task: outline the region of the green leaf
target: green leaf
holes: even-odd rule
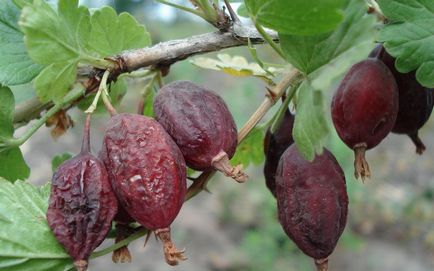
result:
[[[57,156],[53,157],[51,164],[52,164],[52,169],[53,173],[62,163],[71,158],[72,158],[73,155],[70,153],[62,153],[64,154],[55,155]]]
[[[234,156],[231,160],[231,164],[237,165],[238,164],[242,164],[245,168],[251,164],[258,165],[264,160],[263,145],[264,134],[264,130],[259,128],[255,127],[238,147]]]
[[[245,2],[249,10],[256,21],[265,26],[273,29],[282,34],[303,35],[310,35],[328,32],[336,28],[343,18],[342,10],[346,0],[293,0],[289,1],[285,0],[246,0]]]
[[[4,149],[0,148],[0,176],[10,181],[14,181],[18,179],[27,179],[31,171],[25,162],[22,154],[19,148],[15,147],[16,148],[8,148]],[[13,121],[14,105],[15,105],[14,98],[12,91],[7,87],[1,87],[0,90],[0,145],[6,140],[13,138],[14,129],[13,125]]]
[[[2,244],[0,247],[0,269],[9,271],[40,270],[54,270],[65,271],[72,268],[72,262],[69,256],[57,241],[51,231],[46,221],[46,213],[50,188],[48,185],[38,188],[28,183],[20,181],[13,184],[6,181],[0,178],[0,239]]]
[[[306,160],[313,161],[315,154],[321,154],[323,149],[324,142],[329,132],[329,126],[325,118],[326,114],[325,115],[323,96],[321,92],[313,88],[306,79],[301,85],[298,90],[297,105],[293,133],[293,137],[298,149]]]
[[[10,0],[5,0],[0,6],[0,84],[7,85],[15,85],[27,83],[33,79],[40,71],[42,67],[31,60],[28,55],[24,44],[23,35],[18,26],[18,22],[20,11],[14,3]]]
[[[416,70],[416,77],[419,82],[426,87],[434,88],[434,32],[433,28],[434,24],[434,1],[426,0],[377,0],[384,14],[391,22],[381,30],[379,40],[383,42],[385,47],[389,53],[397,59],[395,64],[397,69],[401,72],[405,73]]]
[[[345,19],[334,31],[330,33],[308,36],[285,35],[279,34],[282,49],[288,62],[304,73],[308,74],[327,64],[336,58],[340,56],[359,44],[373,39],[375,35],[374,29],[375,17],[366,14],[366,3],[362,0],[350,0],[345,11]]]
[[[7,87],[0,87],[0,140],[3,136],[3,138],[10,138],[12,137],[14,132],[13,123],[13,119],[14,107],[15,103],[13,94],[11,90]]]
[[[75,82],[77,69],[77,61],[66,61],[64,62],[60,62],[54,63],[50,65],[43,69],[41,73],[37,76],[34,83],[37,95],[42,102],[48,102],[52,100],[56,103],[60,102],[69,90],[70,86]]]
[[[248,18],[249,16],[247,8],[245,4],[243,3],[241,3],[237,10],[237,13],[239,16]]]
[[[139,24],[134,17],[127,13],[122,13],[118,16],[113,8],[109,7],[105,7],[92,13],[91,22],[92,28],[89,46],[92,50],[99,53],[103,57],[115,55],[125,50],[145,47],[150,45],[151,43],[150,35],[146,30],[144,26]]]
[[[89,39],[91,30],[89,10],[82,6],[78,7],[78,0],[60,0],[58,6],[57,12],[48,4],[43,0],[34,0],[33,5],[28,5],[23,8],[19,23],[25,35],[25,40],[30,57],[39,64],[48,65],[58,62],[62,62],[80,59],[88,59],[93,57],[88,55],[85,49]]]
[[[17,7],[21,8],[20,9],[24,7],[25,5],[30,4],[31,4],[33,0],[13,0],[13,1]]]
[[[23,180],[28,178],[30,174],[30,169],[26,163],[20,149],[18,147],[7,149],[0,152],[0,176],[4,178],[9,181],[13,182],[19,179]]]

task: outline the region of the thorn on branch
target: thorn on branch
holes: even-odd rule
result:
[[[240,20],[236,13],[233,9],[228,0],[224,0],[226,6],[230,15],[232,21],[236,23],[239,22],[240,22]]]

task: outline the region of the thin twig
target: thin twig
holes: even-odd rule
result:
[[[124,71],[131,71],[157,64],[164,65],[170,65],[178,61],[183,60],[194,55],[217,51],[228,48],[240,46],[246,46],[250,37],[252,44],[262,44],[265,42],[257,30],[250,27],[241,27],[237,26],[236,33],[241,33],[243,36],[230,32],[215,32],[198,35],[183,39],[163,42],[150,47],[128,51],[121,54],[117,57],[119,61],[123,63]],[[277,33],[264,30],[272,40],[278,40]],[[248,34],[250,36],[244,36]]]

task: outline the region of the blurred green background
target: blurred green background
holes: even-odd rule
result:
[[[353,178],[353,154],[340,140],[335,133],[329,117],[332,132],[326,145],[337,158],[346,174],[348,193],[350,198],[349,219],[345,232],[331,258],[330,270],[384,270],[434,270],[434,169],[433,165],[434,157],[434,128],[431,120],[422,130],[421,137],[427,146],[427,152],[422,156],[416,155],[412,143],[405,135],[390,135],[376,148],[366,154],[372,169],[372,178],[363,184]],[[312,260],[300,252],[284,233],[276,220],[276,202],[265,186],[261,164],[247,167],[250,180],[241,186],[219,174],[211,181],[210,188],[211,194],[203,193],[186,204],[172,227],[175,243],[180,247],[186,247],[188,260],[175,269],[180,270],[247,270],[306,271],[315,270]],[[235,77],[216,71],[200,69],[186,60],[174,64],[163,81],[190,80],[214,90],[224,98],[235,118],[238,128],[242,126],[264,98],[265,85],[261,80],[249,77]],[[124,0],[112,1],[82,0],[82,4],[92,7],[111,5],[119,12],[126,11],[131,13],[148,28],[154,43],[214,31],[210,25],[190,15],[151,1],[130,1]],[[25,156],[32,169],[31,180],[39,184],[51,177],[51,160],[54,155],[66,152],[77,153],[79,144],[83,117],[79,110],[72,110],[71,114],[76,125],[64,136],[54,142],[48,137],[49,129],[42,129],[24,146]],[[144,248],[142,239],[131,244],[134,260],[131,265],[113,265],[109,256],[91,260],[90,270],[172,270],[164,262],[160,245],[153,240]],[[121,103],[119,112],[136,112],[136,102],[144,86],[144,80],[128,80],[128,91]],[[342,75],[350,62],[365,57],[374,46],[373,41],[369,41],[349,58],[333,68]],[[92,138],[94,152],[98,152],[108,115],[102,114],[93,125]],[[257,46],[260,58],[267,62],[281,62],[267,46]],[[248,61],[253,61],[246,48],[236,48],[206,55],[214,58],[219,53],[244,56]],[[332,76],[332,84],[322,91],[326,96],[326,108],[329,109],[332,93],[342,77],[334,77],[335,71]],[[266,116],[264,122],[272,116],[274,109]],[[189,1],[173,1],[187,5]],[[103,246],[111,245],[111,241],[106,241]]]

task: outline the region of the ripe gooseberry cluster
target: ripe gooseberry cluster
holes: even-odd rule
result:
[[[79,271],[86,270],[89,255],[104,239],[111,228],[112,221],[116,222],[117,242],[129,235],[129,223],[136,222],[155,234],[162,241],[166,262],[172,266],[185,259],[184,251],[176,248],[171,239],[170,226],[180,211],[186,196],[186,166],[199,171],[218,170],[239,182],[246,182],[247,176],[240,166],[231,166],[229,162],[235,152],[237,144],[237,130],[232,116],[223,100],[215,93],[188,81],[177,81],[163,87],[156,96],[154,102],[155,119],[140,115],[113,112],[106,129],[101,150],[97,158],[90,153],[89,139],[90,115],[86,119],[82,150],[77,156],[64,162],[54,173],[47,217],[48,222],[55,236],[74,260],[75,265]],[[268,129],[264,142],[265,162],[264,173],[267,186],[276,198],[279,221],[284,231],[304,253],[313,258],[319,270],[327,270],[327,258],[333,251],[345,227],[348,213],[348,198],[344,173],[332,153],[326,149],[311,162],[306,161],[293,143],[292,132],[294,117],[288,109],[274,134]],[[355,151],[355,174],[363,179],[370,176],[369,168],[364,156],[366,150],[374,147],[391,132],[408,134],[415,143],[419,154],[425,149],[418,135],[418,131],[427,120],[433,108],[432,90],[425,89],[417,83],[414,74],[401,74],[394,68],[393,59],[381,45],[371,53],[370,58],[354,65],[345,76],[335,94],[332,104],[332,119],[338,133],[342,140]],[[129,262],[131,258],[125,246],[114,252],[113,257],[114,262]]]

